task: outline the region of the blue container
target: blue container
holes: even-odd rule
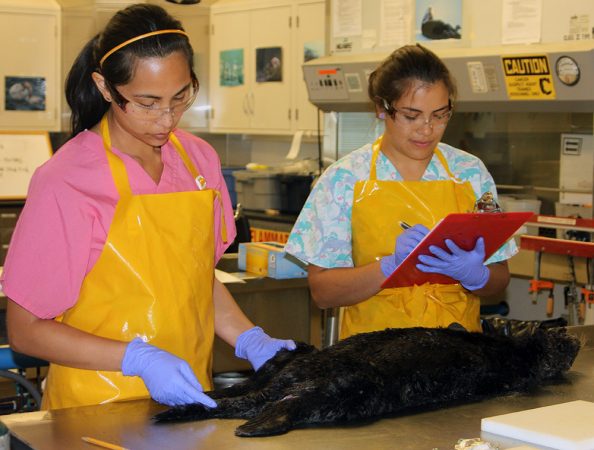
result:
[[[233,172],[239,170],[244,170],[244,167],[222,167],[222,171],[224,178],[231,200],[233,208],[235,209],[237,204],[237,195],[235,187],[235,179],[233,176]]]

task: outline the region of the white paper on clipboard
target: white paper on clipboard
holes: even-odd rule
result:
[[[36,168],[46,162],[52,155],[51,143],[47,132],[0,131],[0,199],[24,199],[32,176]]]

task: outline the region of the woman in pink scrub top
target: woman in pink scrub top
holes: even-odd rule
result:
[[[214,278],[214,266],[235,235],[233,213],[216,152],[203,140],[175,128],[184,112],[194,103],[199,85],[193,69],[193,51],[181,24],[156,5],[137,4],[117,12],[101,33],[88,42],[74,63],[67,80],[66,94],[72,113],[72,138],[33,175],[25,207],[13,236],[1,284],[8,301],[7,319],[10,344],[14,350],[51,362],[42,407],[52,409],[147,397],[168,405],[199,403],[216,408],[216,403],[203,392],[212,388],[211,375],[212,349],[215,333],[235,348],[237,356],[248,360],[256,370],[282,348],[294,349],[294,341],[271,338],[244,316],[225,287]]]

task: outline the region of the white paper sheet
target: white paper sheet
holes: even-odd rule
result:
[[[502,44],[524,44],[540,42],[541,38],[542,6],[542,0],[504,0],[502,14]]]
[[[245,283],[245,281],[234,275],[220,270],[219,269],[215,269],[215,276],[218,281],[224,284],[227,283]]]
[[[332,3],[333,28],[332,33],[334,37],[339,37],[358,36],[362,34],[362,0],[334,0]]]
[[[412,35],[412,9],[410,0],[381,0],[380,25],[380,29],[379,46],[399,47],[409,42]]]

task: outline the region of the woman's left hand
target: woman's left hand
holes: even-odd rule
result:
[[[274,356],[281,349],[293,350],[297,347],[293,340],[286,340],[276,339],[269,336],[259,327],[254,327],[239,335],[236,342],[235,351],[235,355],[240,358],[248,360],[256,371],[267,361]]]
[[[428,247],[434,256],[424,255],[420,255],[418,259],[421,263],[416,266],[420,271],[428,273],[439,273],[450,277],[460,282],[463,287],[470,291],[474,291],[483,288],[487,283],[489,279],[490,273],[489,269],[484,265],[485,255],[484,239],[479,237],[473,250],[466,251],[457,246],[452,240],[446,238],[445,243],[450,252],[435,246]]]

